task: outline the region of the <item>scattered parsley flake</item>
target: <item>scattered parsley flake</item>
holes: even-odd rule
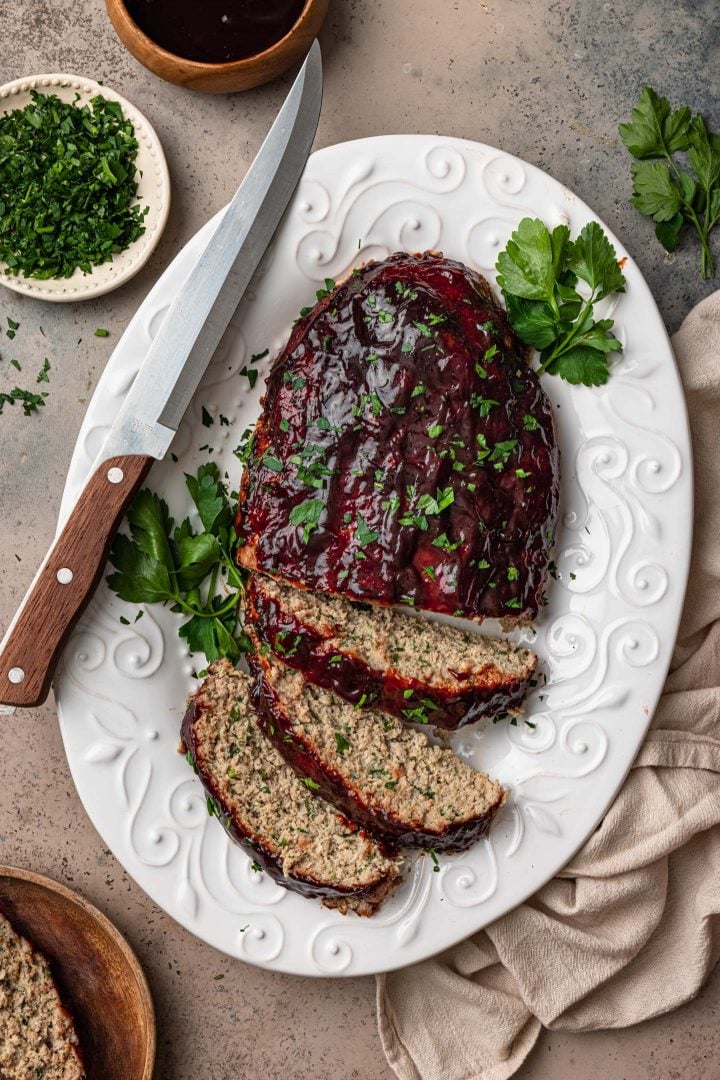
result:
[[[259,373],[257,369],[249,368],[245,364],[238,374],[247,377],[251,391],[255,387]]]

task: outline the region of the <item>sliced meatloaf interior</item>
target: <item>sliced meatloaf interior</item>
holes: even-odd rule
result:
[[[250,678],[225,660],[214,663],[189,706],[182,728],[183,743],[208,794],[208,806],[233,838],[252,852],[259,865],[281,884],[306,896],[321,897],[327,906],[370,916],[400,879],[400,864],[393,852],[386,850],[309,788],[291,769],[260,729],[251,701]]]
[[[30,1080],[35,1077],[44,1080],[84,1080],[86,1075],[78,1049],[78,1040],[73,1021],[63,1006],[47,960],[26,940],[17,934],[7,919],[0,914],[0,1076],[5,1080]]]
[[[459,760],[450,750],[430,743],[423,733],[387,713],[354,707],[331,691],[308,683],[301,673],[257,653],[250,660],[258,676],[253,695],[265,731],[299,776],[355,821],[364,824],[377,835],[393,838],[401,845],[447,850],[464,850],[486,832],[495,814],[505,802],[506,794],[501,785]]]
[[[249,569],[270,572],[300,586],[380,605],[405,604],[432,611],[475,618],[534,619],[541,608],[557,511],[559,458],[550,403],[488,282],[463,264],[432,253],[396,255],[358,269],[299,319],[269,375],[263,410],[246,455],[237,515],[238,561]]]
[[[334,691],[352,704],[372,705],[409,721],[452,729],[516,706],[523,700],[538,659],[532,652],[502,638],[469,633],[401,611],[358,604],[309,590],[297,589],[267,575],[254,575],[247,589],[246,613],[260,639],[266,642],[278,658],[291,667],[300,670],[311,682]]]

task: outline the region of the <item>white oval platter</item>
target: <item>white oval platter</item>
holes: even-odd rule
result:
[[[138,175],[137,203],[148,207],[144,233],[124,251],[114,256],[112,260],[98,265],[88,274],[78,269],[70,278],[38,280],[8,273],[0,262],[0,284],[18,293],[52,302],[66,302],[97,298],[124,284],[143,267],[158,244],[169,214],[171,193],[169,173],[160,140],[145,116],[121,94],[91,79],[76,75],[55,73],[23,77],[0,87],[0,115],[26,106],[32,102],[31,91],[57,96],[64,102],[77,102],[78,106],[85,106],[97,95],[119,103],[125,116],[133,125],[138,144],[136,164]]]
[[[179,725],[200,657],[190,658],[176,632],[179,617],[153,606],[135,623],[137,609],[115,599],[103,582],[68,646],[55,686],[63,738],[79,795],[105,842],[150,897],[193,933],[230,955],[276,970],[307,975],[358,975],[396,968],[432,955],[471,934],[520,903],[559,871],[596,826],[621,784],[641,744],[663,685],[678,625],[689,564],[692,511],[691,453],[683,394],[663,322],[636,265],[613,237],[628,284],[613,313],[624,348],[604,389],[572,388],[553,377],[544,380],[555,409],[562,459],[562,497],[555,558],[558,569],[538,628],[519,635],[538,651],[546,682],[531,693],[525,723],[461,731],[452,738],[457,753],[505,782],[512,797],[490,836],[465,854],[441,858],[436,871],[429,856],[417,856],[400,891],[371,919],[340,915],[284,890],[260,872],[207,813],[202,788],[177,749]],[[464,261],[493,280],[496,256],[523,215],[541,216],[550,227],[566,221],[574,233],[596,216],[570,192],[538,169],[489,147],[447,137],[376,137],[315,152],[277,236],[212,363],[173,444],[174,456],[153,468],[149,483],[166,497],[177,519],[189,511],[182,475],[215,453],[236,488],[241,467],[231,451],[257,416],[265,376],[295,317],[327,276],[339,280],[355,264],[399,250],[435,249]],[[175,291],[211,234],[217,217],[195,236],[162,276],[132,321],[102,376],[80,434],[67,481],[62,513],[67,513]],[[254,390],[241,370],[260,369]],[[202,425],[203,405],[215,422]],[[268,347],[269,357],[251,361]]]

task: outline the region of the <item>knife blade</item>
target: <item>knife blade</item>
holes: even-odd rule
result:
[[[153,463],[165,455],[208,364],[282,218],[302,174],[316,131],[322,99],[322,66],[320,48],[316,40],[262,146],[204,250],[172,302],[92,468],[90,477],[41,565],[0,645],[0,704],[8,706],[35,706],[45,701],[62,646],[89,601],[101,577],[109,547],[126,510]]]

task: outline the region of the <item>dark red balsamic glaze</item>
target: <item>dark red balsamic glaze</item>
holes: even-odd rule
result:
[[[400,253],[358,271],[296,323],[287,345],[271,371],[252,456],[243,475],[236,528],[240,539],[238,562],[277,575],[293,584],[380,604],[408,603],[420,608],[479,619],[487,617],[535,619],[541,606],[557,510],[559,459],[549,402],[486,281],[462,264],[430,253],[415,256]],[[319,500],[322,508],[316,528],[308,530],[290,520],[308,500]],[[440,513],[422,512],[423,501],[449,491],[453,499]]]
[[[252,697],[262,731],[275,746],[298,776],[311,780],[317,786],[314,790],[354,822],[363,827],[380,842],[390,847],[431,848],[438,852],[457,852],[467,850],[487,833],[501,803],[501,799],[484,813],[463,822],[449,823],[442,832],[425,828],[420,822],[413,826],[368,801],[359,789],[349,786],[346,780],[320,757],[302,731],[296,728],[264,672],[266,662],[259,652],[248,654],[248,663],[255,678]]]
[[[210,773],[204,766],[203,759],[195,738],[194,724],[199,715],[198,704],[194,700],[187,709],[181,728],[181,740],[184,747],[192,756],[197,773],[205,790],[221,809],[220,822],[231,839],[252,854],[268,875],[288,889],[305,897],[332,900],[365,898],[370,902],[381,902],[384,895],[395,883],[392,879],[376,882],[365,887],[351,888],[332,886],[306,875],[297,874],[285,875],[279,854],[256,837],[244,831],[239,823],[227,809]],[[380,847],[384,854],[391,858],[396,852],[394,847],[386,843]],[[352,821],[344,819],[349,831],[357,830],[358,826]]]
[[[305,0],[124,0],[131,17],[145,34],[170,53],[190,60],[208,63],[224,63],[249,57],[267,49],[285,36],[297,21],[305,5]]]
[[[461,690],[426,685],[419,681],[402,677],[393,671],[374,670],[353,652],[338,652],[336,643],[286,610],[262,588],[257,576],[252,576],[246,598],[246,617],[252,624],[259,639],[267,643],[278,658],[287,665],[302,672],[309,681],[334,692],[353,705],[378,708],[407,722],[424,722],[445,729],[454,730],[485,717],[491,717],[522,702],[527,692],[530,679],[479,687],[470,682]]]

